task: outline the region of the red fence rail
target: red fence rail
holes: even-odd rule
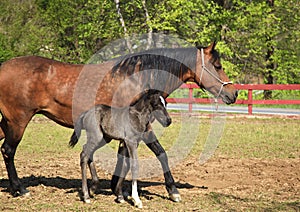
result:
[[[278,105],[285,104],[300,104],[300,100],[254,100],[253,97],[253,90],[300,90],[300,84],[235,84],[237,85],[233,85],[239,90],[247,90],[248,92],[248,98],[245,100],[237,99],[236,103],[234,104],[244,104],[248,105],[248,114],[252,116],[253,105],[258,104]],[[167,98],[167,102],[172,103],[187,103],[189,106],[189,112],[192,112],[192,105],[196,103],[202,103],[207,104],[211,103],[211,99],[205,98],[194,98],[193,95],[193,89],[200,88],[195,84],[184,84],[179,88],[184,89],[189,89],[189,94],[188,98]]]

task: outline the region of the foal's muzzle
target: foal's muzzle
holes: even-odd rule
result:
[[[172,123],[172,119],[170,118],[168,118],[163,126],[163,127],[167,127]]]

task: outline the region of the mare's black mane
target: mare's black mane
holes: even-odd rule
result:
[[[180,76],[181,73],[185,73],[189,69],[195,72],[197,53],[197,48],[193,47],[191,48],[163,48],[153,49],[137,53],[131,54],[125,56],[120,58],[115,64],[112,70],[112,75],[118,71],[123,74],[130,75],[134,73],[137,67],[139,71],[148,70],[163,70],[168,72],[176,76]]]
[[[154,89],[163,91],[166,93],[171,93],[183,83],[183,76],[190,70],[194,72],[196,71],[197,53],[201,48],[205,49],[205,47],[191,47],[189,48],[164,48],[152,49],[137,53],[125,55],[124,57],[118,58],[115,64],[112,69],[112,77],[119,76],[130,76],[137,73],[142,74],[137,76],[143,76],[139,79],[141,79],[145,89]],[[219,58],[218,52],[214,50],[212,52],[213,57],[211,62],[213,62]]]

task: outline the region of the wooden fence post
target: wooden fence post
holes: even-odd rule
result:
[[[189,113],[192,113],[193,97],[193,87],[191,86],[189,86]]]
[[[236,100],[235,104],[243,104],[248,106],[248,114],[251,115],[253,114],[253,105],[259,104],[276,105],[286,104],[290,105],[292,104],[296,105],[300,105],[300,99],[278,99],[266,100],[262,99],[262,100],[253,99],[253,90],[296,90],[300,91],[300,84],[244,84],[234,84],[235,88],[241,90],[247,90],[248,92],[248,98],[244,100],[240,99]],[[188,104],[188,109],[189,113],[192,113],[193,105],[194,103],[198,103],[211,104],[211,103],[210,99],[206,98],[193,98],[193,89],[198,88],[200,88],[195,84],[184,84],[180,87],[184,89],[189,89],[189,93],[187,98],[167,98],[167,101],[171,103],[184,103]]]
[[[253,90],[252,89],[248,89],[248,115],[252,115],[253,101],[253,97],[252,95],[253,91],[252,93]]]

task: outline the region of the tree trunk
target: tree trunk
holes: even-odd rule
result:
[[[133,52],[131,43],[128,35],[127,30],[124,19],[123,18],[120,8],[120,4],[119,0],[114,0],[116,5],[117,13],[118,14],[121,25],[124,31],[124,34],[126,45],[130,53],[132,53]]]
[[[274,51],[274,47],[272,46],[268,46],[268,48],[266,56],[266,60],[267,64],[266,67],[268,71],[264,75],[265,80],[266,78],[266,84],[273,84],[274,82],[273,71],[275,67],[275,66],[274,62],[272,58]],[[272,97],[272,91],[270,90],[265,90],[264,93],[264,99],[271,99]],[[267,5],[268,3],[270,7],[273,7],[274,5],[274,1],[276,0],[267,0]],[[267,41],[269,44],[272,39],[272,38],[267,35]]]
[[[150,49],[152,44],[152,32],[153,34],[152,26],[148,24],[150,24],[150,19],[148,11],[146,4],[146,0],[142,0],[142,3],[146,19],[146,24],[148,27],[148,34],[147,45],[146,49]]]

